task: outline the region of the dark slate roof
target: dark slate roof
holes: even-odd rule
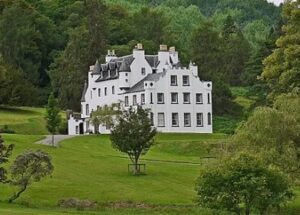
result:
[[[147,76],[136,84],[124,93],[124,94],[138,92],[144,91],[144,82],[147,81],[152,81],[156,82],[158,81],[160,77],[164,76],[166,72],[162,72],[160,73],[148,74]]]
[[[156,68],[160,62],[158,60],[158,56],[156,55],[145,55],[145,58],[148,63],[152,68]]]
[[[88,86],[87,81],[85,81],[84,87],[81,99],[81,102],[85,102],[85,96]]]
[[[130,72],[130,67],[126,62],[124,59],[123,60],[120,66],[119,71],[122,72]]]
[[[94,70],[93,70],[92,74],[101,74],[101,68],[99,63],[98,60],[97,60],[94,66]]]
[[[132,63],[134,59],[133,55],[126,55],[128,56],[119,57],[115,59],[113,59],[109,62],[115,62],[119,63],[120,62],[122,63],[124,61],[128,64],[126,65],[131,65],[131,63]]]

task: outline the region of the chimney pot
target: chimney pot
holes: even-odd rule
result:
[[[143,45],[140,43],[137,44],[137,49],[140,50],[144,49],[143,48]]]
[[[171,52],[175,52],[176,50],[175,46],[173,46],[169,48],[170,53]]]
[[[160,51],[167,51],[168,49],[167,45],[160,45]]]

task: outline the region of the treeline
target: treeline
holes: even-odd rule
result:
[[[233,0],[129,0],[56,0],[50,1],[28,0],[0,0],[0,104],[21,105],[34,105],[38,106],[46,104],[49,93],[53,91],[58,98],[62,107],[78,110],[80,105],[80,98],[88,67],[98,59],[102,60],[108,48],[115,49],[118,55],[130,54],[136,42],[142,42],[148,53],[155,53],[161,43],[175,45],[180,54],[181,64],[187,65],[191,59],[199,66],[200,78],[214,81],[214,111],[219,114],[234,112],[235,108],[229,86],[244,85],[258,85],[257,92],[267,86],[257,82],[257,77],[262,71],[262,59],[269,55],[274,47],[275,41],[280,34],[280,9],[264,0],[239,1]]]

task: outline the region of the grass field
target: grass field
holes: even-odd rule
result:
[[[0,185],[0,214],[10,215],[33,214],[49,215],[68,214],[199,214],[224,214],[219,211],[213,211],[196,207],[194,201],[196,197],[194,190],[194,184],[203,162],[207,162],[208,157],[216,157],[221,144],[226,142],[228,135],[220,134],[157,134],[156,143],[146,156],[143,156],[141,162],[146,164],[146,175],[138,176],[131,176],[127,171],[128,157],[112,149],[108,135],[94,136],[84,136],[72,138],[61,142],[58,148],[41,145],[35,143],[47,133],[44,127],[44,110],[31,108],[11,109],[1,107],[0,112],[0,125],[9,122],[9,127],[16,130],[19,134],[7,134],[3,135],[6,144],[14,143],[16,146],[11,160],[19,154],[29,149],[42,149],[51,155],[55,169],[52,176],[32,185],[14,204],[6,203],[8,196],[14,192],[14,188],[6,185]],[[66,209],[58,208],[57,204],[60,199],[72,198],[87,199],[97,202],[100,206],[96,211],[79,211],[75,209]],[[300,198],[297,197],[281,214],[300,214]],[[33,131],[34,134],[40,133],[40,135],[27,135]]]

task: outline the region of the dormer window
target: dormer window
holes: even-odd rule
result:
[[[175,75],[171,75],[171,86],[177,86],[177,76]]]
[[[146,70],[143,66],[143,68],[141,68],[141,73],[143,76],[146,75]]]

